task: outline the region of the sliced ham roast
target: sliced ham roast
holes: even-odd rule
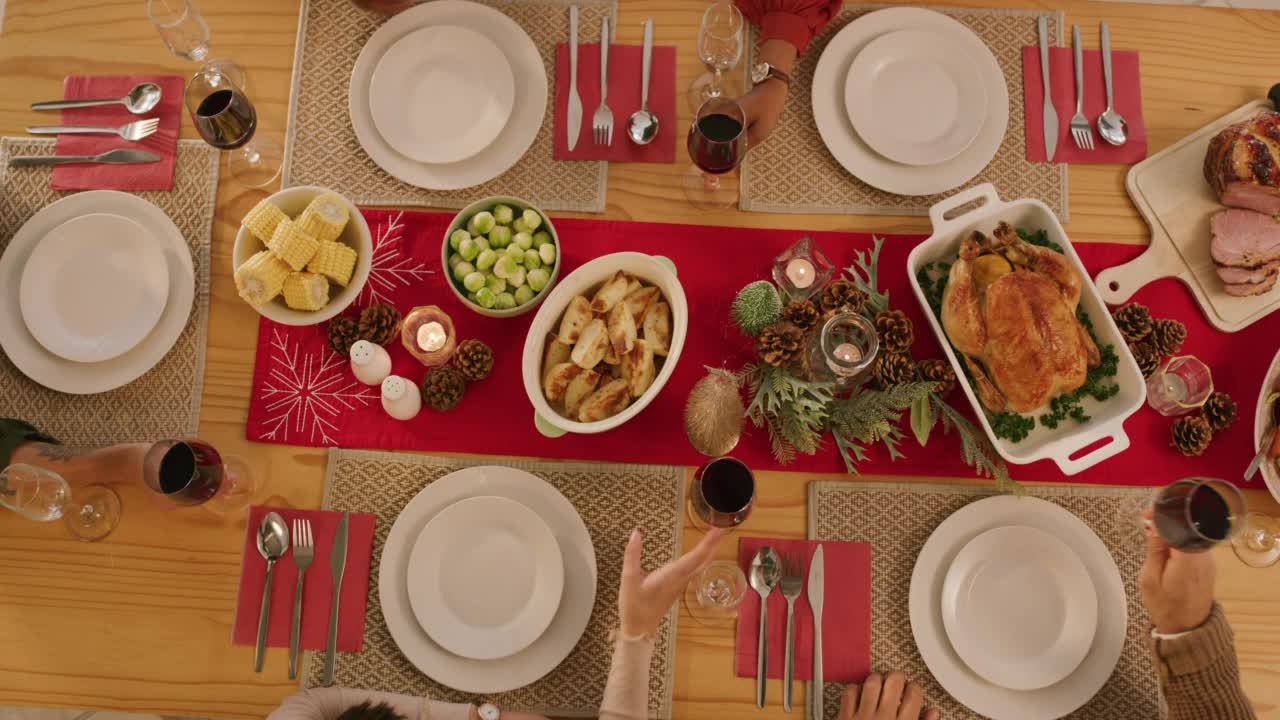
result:
[[[1207,181],[1224,205],[1248,209],[1269,215],[1280,214],[1280,113],[1264,112],[1248,120],[1229,126],[1218,133],[1210,142],[1203,169]]]
[[[1277,274],[1272,272],[1264,281],[1257,283],[1231,284],[1225,284],[1224,286],[1227,293],[1234,296],[1251,296],[1260,295],[1268,292],[1274,288],[1277,280]]]
[[[1225,284],[1255,284],[1260,283],[1280,271],[1280,262],[1266,264],[1257,268],[1246,268],[1223,266],[1216,266],[1216,273]]]
[[[1214,262],[1220,266],[1255,269],[1280,261],[1280,222],[1270,216],[1248,210],[1228,209],[1215,214],[1210,221],[1212,236],[1211,252]]]

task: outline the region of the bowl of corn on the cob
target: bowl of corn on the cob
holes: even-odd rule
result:
[[[243,219],[233,247],[234,278],[239,295],[265,317],[285,325],[311,325],[326,321],[343,311],[356,299],[369,275],[372,253],[372,236],[368,225],[355,205],[339,194],[321,187],[304,186],[284,189],[259,202]]]
[[[449,268],[448,278],[450,287],[461,302],[476,313],[493,318],[508,318],[524,314],[537,307],[555,283],[560,269],[560,246],[557,232],[549,217],[527,201],[507,196],[494,196],[472,203],[457,214],[446,231],[442,251],[442,266]]]

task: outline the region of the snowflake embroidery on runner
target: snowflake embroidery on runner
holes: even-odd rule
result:
[[[338,430],[335,421],[339,414],[367,406],[377,398],[371,389],[345,374],[346,364],[343,357],[323,347],[318,353],[302,355],[298,342],[291,343],[281,330],[275,328],[270,346],[272,362],[262,394],[266,402],[267,417],[263,439],[286,443],[292,436],[305,434],[309,442],[332,446],[338,445],[333,435]]]
[[[358,304],[381,303],[394,304],[390,296],[397,290],[408,286],[414,281],[422,279],[435,272],[404,253],[403,231],[406,225],[402,222],[403,215],[402,211],[393,216],[389,215],[375,226],[374,232],[372,261],[368,279],[357,300]]]

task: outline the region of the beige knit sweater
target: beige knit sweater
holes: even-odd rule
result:
[[[1171,639],[1153,638],[1152,644],[1169,710],[1169,720],[1256,720],[1256,715],[1240,684],[1238,663],[1233,640],[1233,634],[1220,606],[1215,604],[1209,620],[1199,628]]]

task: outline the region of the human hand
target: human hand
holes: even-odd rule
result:
[[[1211,614],[1214,600],[1215,562],[1210,553],[1185,553],[1171,548],[1150,523],[1151,511],[1147,510],[1147,553],[1139,581],[1143,602],[1157,631],[1163,634],[1176,634],[1192,630],[1203,624]]]
[[[744,113],[748,130],[748,148],[752,148],[765,140],[776,128],[786,100],[788,88],[784,83],[775,80],[766,82],[756,86],[749,92],[737,99]]]
[[[924,693],[922,687],[913,682],[908,683],[905,674],[895,671],[884,678],[876,673],[869,675],[861,686],[855,684],[847,686],[843,692],[838,720],[941,720],[940,712],[935,709],[924,710]]]
[[[694,575],[712,561],[717,544],[722,534],[719,529],[712,529],[692,551],[651,573],[645,573],[642,567],[643,536],[638,529],[632,532],[625,551],[619,595],[619,607],[622,633],[629,637],[654,636],[660,623]]]

